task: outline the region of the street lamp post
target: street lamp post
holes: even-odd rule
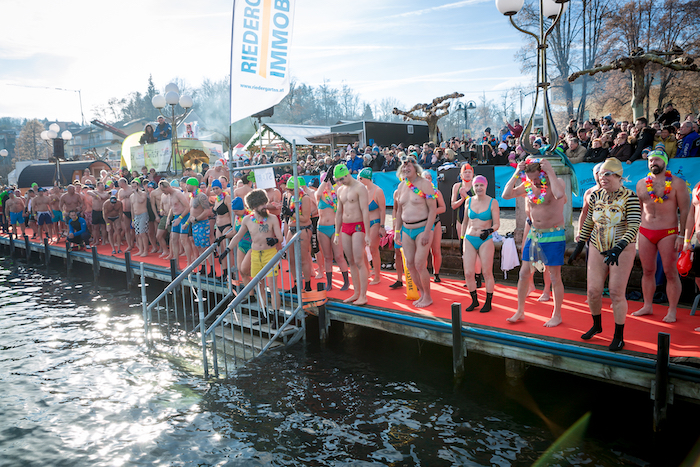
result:
[[[551,150],[557,141],[558,135],[551,113],[549,102],[548,91],[550,84],[547,79],[547,63],[546,59],[547,39],[549,35],[559,22],[569,0],[539,0],[539,34],[533,33],[522,28],[516,24],[513,18],[523,7],[524,0],[495,0],[496,7],[502,14],[509,17],[511,23],[517,30],[534,38],[537,45],[537,82],[532,113],[528,122],[521,135],[520,145],[529,153],[534,154],[538,152],[531,144],[529,137],[532,128],[540,94],[542,90],[544,122],[543,129],[550,141]],[[551,25],[545,31],[545,18],[552,19]]]
[[[464,111],[464,134],[468,133],[468,111],[476,109],[476,103],[473,101],[469,101],[465,104],[460,101],[457,105],[456,110]]]
[[[46,141],[47,145],[52,148],[52,152],[56,165],[56,173],[55,182],[60,186],[63,182],[60,170],[60,159],[65,158],[64,149],[64,142],[72,139],[72,133],[67,130],[63,131],[59,137],[58,133],[60,130],[60,126],[55,123],[49,126],[49,130],[46,130],[41,133],[41,138]],[[50,139],[53,143],[48,143]]]
[[[179,155],[177,139],[177,127],[181,122],[185,120],[192,110],[193,104],[192,98],[188,95],[181,95],[178,86],[173,83],[169,83],[165,89],[165,95],[158,94],[152,98],[152,104],[166,120],[170,121],[172,127],[171,132],[171,159],[170,164],[174,173],[177,174],[177,158]],[[163,112],[163,108],[170,104],[171,110],[171,116],[166,116]],[[186,111],[180,115],[176,115],[175,108],[178,104]]]

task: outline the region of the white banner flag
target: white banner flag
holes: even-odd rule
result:
[[[289,91],[290,79],[289,56],[292,38],[295,0],[234,0],[233,15],[231,73],[231,123],[232,123],[273,106],[281,101]]]

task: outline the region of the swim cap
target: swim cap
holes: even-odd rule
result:
[[[112,190],[111,193],[112,196],[116,196],[118,192],[116,189],[114,190]]]
[[[170,186],[176,188],[180,187],[179,186],[179,183],[177,179],[173,179],[170,183]]]
[[[668,165],[668,159],[666,153],[662,150],[656,149],[648,153],[647,158],[648,160],[654,157],[662,159],[664,161],[665,165]]]
[[[196,187],[199,187],[199,180],[195,177],[190,177],[186,180],[186,184],[189,185]]]
[[[601,163],[596,164],[593,169],[593,173],[594,175],[598,173],[603,164],[603,162],[599,162]]]
[[[212,189],[213,188],[217,187],[221,189],[223,188],[221,182],[218,180],[213,180],[211,184]]]
[[[291,177],[287,180],[286,186],[289,190],[294,188],[294,179],[295,178]],[[306,183],[303,177],[297,177],[297,182],[300,188],[301,187],[306,186]]]
[[[254,182],[255,182],[255,176],[253,171],[252,171],[248,173],[247,178],[249,181]]]
[[[367,167],[366,167],[359,172],[358,177],[365,179],[371,180],[372,179],[372,175],[373,173],[371,168]]]
[[[488,181],[486,177],[482,175],[477,175],[472,181],[473,184],[479,183],[483,183],[484,185],[488,186]]]
[[[237,197],[232,200],[232,204],[231,209],[235,211],[236,210],[244,210],[245,208],[243,199],[241,197]]]
[[[135,178],[130,182],[132,183],[136,183],[140,185],[141,183],[141,182],[140,178]]]
[[[349,175],[349,171],[346,165],[344,164],[339,164],[334,167],[333,175],[336,179]]]
[[[152,188],[156,188],[156,184],[153,182],[149,182],[147,185],[147,186]]]

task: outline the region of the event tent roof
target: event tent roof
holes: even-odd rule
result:
[[[294,140],[296,145],[318,145],[324,143],[313,143],[307,139],[311,137],[323,134],[328,134],[331,128],[326,126],[290,125],[292,124],[268,124],[264,123],[245,145],[246,149],[254,145],[259,145],[261,141],[263,146],[273,145],[283,143],[291,144]]]

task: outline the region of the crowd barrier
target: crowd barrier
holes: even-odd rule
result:
[[[700,158],[670,159],[668,168],[674,175],[685,180],[690,190],[700,181]],[[592,171],[595,164],[591,163],[581,163],[573,165],[578,182],[579,190],[578,196],[573,196],[573,208],[582,208],[584,192],[594,185]],[[514,169],[509,166],[493,166],[495,182],[495,196],[501,207],[515,208],[515,199],[504,200],[502,196],[503,188],[511,177]],[[399,183],[397,172],[379,172],[373,174],[373,182],[381,188],[385,195],[387,206],[393,206],[393,195]],[[626,180],[623,184],[634,191],[638,181],[646,177],[648,173],[648,168],[646,160],[638,160],[631,164],[623,164],[624,176]],[[430,170],[433,176],[433,184],[438,180],[437,171]],[[319,176],[305,176],[307,183],[314,179],[318,180]]]

